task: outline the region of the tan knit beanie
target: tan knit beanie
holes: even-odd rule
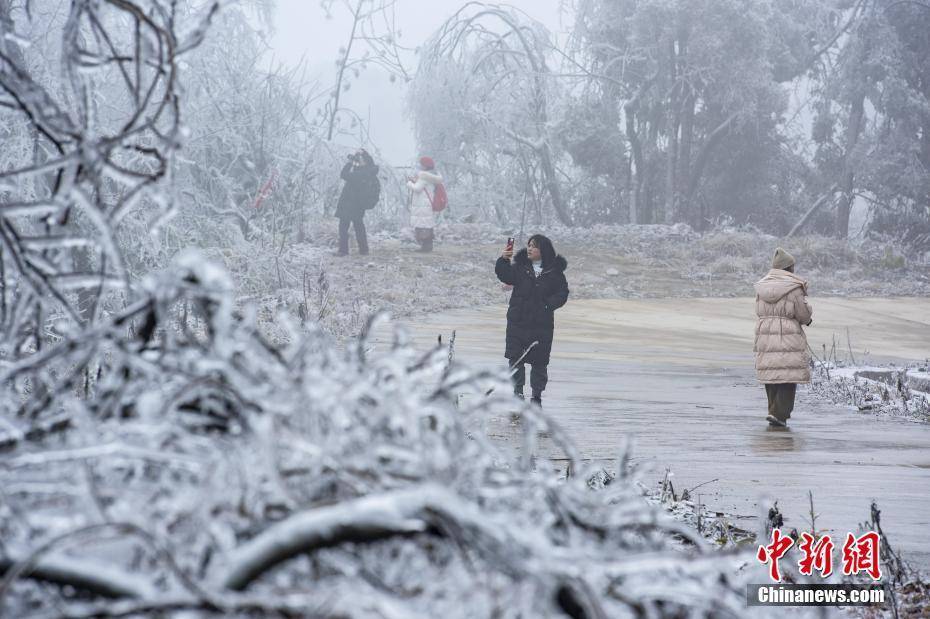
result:
[[[775,252],[772,263],[772,268],[784,270],[791,267],[795,264],[795,260],[793,256],[779,246]]]

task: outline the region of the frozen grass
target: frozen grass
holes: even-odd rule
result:
[[[264,325],[275,338],[286,335],[272,324],[272,317],[281,309],[298,318],[302,303],[310,316],[322,315],[321,325],[339,338],[357,334],[368,314],[374,310],[384,310],[395,316],[416,316],[450,309],[506,303],[508,298],[493,274],[493,264],[507,236],[514,233],[488,224],[446,223],[439,227],[436,249],[432,254],[415,253],[416,245],[406,232],[379,231],[374,225],[370,228],[371,256],[335,257],[335,219],[308,226],[308,242],[287,244],[283,250],[255,244],[210,252],[232,272],[241,304],[257,304]],[[567,274],[573,298],[714,297],[752,296],[752,286],[768,269],[775,246],[783,245],[798,259],[798,272],[810,281],[812,295],[851,296],[930,296],[930,270],[917,262],[904,267],[886,257],[900,255],[899,247],[872,241],[855,246],[822,236],[782,240],[753,231],[733,230],[697,234],[681,224],[670,226],[598,226],[588,229],[556,227],[545,230],[569,262]],[[327,287],[326,307],[320,307],[322,287]]]
[[[908,375],[913,373],[920,377],[926,374],[927,364],[907,367],[885,367],[863,368],[836,361],[831,361],[824,363],[816,362],[811,387],[812,392],[818,396],[838,404],[848,405],[861,413],[903,418],[923,422],[930,422],[930,392],[912,387],[916,384],[925,389],[924,381],[908,381]]]
[[[498,450],[482,433],[490,418],[514,410],[504,375],[450,361],[448,350],[415,351],[400,330],[380,349],[367,337],[379,317],[368,323],[361,338],[343,347],[310,323],[302,328],[280,315],[290,334],[287,345],[270,345],[257,330],[253,315],[237,316],[227,275],[199,256],[186,253],[170,270],[148,280],[139,301],[91,329],[4,368],[0,405],[5,453],[0,465],[0,614],[90,617],[186,614],[190,616],[451,617],[619,617],[644,615],[658,618],[688,616],[743,617],[750,552],[717,552],[696,533],[645,502],[622,453],[616,478],[596,484],[570,440],[540,408],[522,404],[524,455],[514,458]],[[537,432],[546,432],[564,453],[577,475],[562,481],[547,461],[531,458]],[[35,397],[20,403],[26,382],[59,385],[43,402]],[[777,609],[758,609],[757,616],[778,616]],[[471,396],[463,407],[458,404],[462,392]]]

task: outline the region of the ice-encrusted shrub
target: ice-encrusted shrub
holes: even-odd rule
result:
[[[860,265],[861,256],[855,247],[844,241],[828,237],[812,236],[799,237],[799,238],[786,243],[794,249],[793,253],[799,264],[808,269],[853,269]]]
[[[757,252],[759,244],[759,234],[739,231],[715,231],[702,236],[701,248],[709,256],[728,256],[746,258],[750,258]]]
[[[747,557],[714,553],[696,533],[647,506],[626,470],[601,491],[588,488],[585,466],[559,428],[537,408],[523,407],[523,456],[512,458],[488,441],[480,429],[512,408],[504,374],[451,362],[446,348],[417,352],[399,329],[378,340],[369,326],[358,341],[343,349],[314,326],[295,330],[288,346],[274,348],[262,339],[251,316],[235,314],[226,273],[193,254],[180,257],[172,269],[147,280],[140,300],[106,322],[3,369],[4,456],[0,464],[3,516],[0,520],[0,602],[5,613],[64,611],[77,616],[191,609],[204,615],[300,612],[333,616],[678,616],[691,613],[738,617],[745,613],[743,579],[736,569]],[[537,431],[545,431],[562,447],[578,475],[562,482],[546,462],[530,458]],[[22,378],[38,372],[56,377],[61,388],[35,407],[36,394],[23,400]]]

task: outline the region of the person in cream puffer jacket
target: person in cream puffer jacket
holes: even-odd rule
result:
[[[777,248],[773,259],[772,268],[754,287],[756,292],[755,366],[758,380],[765,385],[769,412],[767,419],[771,425],[784,427],[793,409],[797,383],[810,383],[810,352],[803,327],[812,323],[812,310],[807,298],[808,282],[793,273],[795,261],[791,255],[781,248]]]

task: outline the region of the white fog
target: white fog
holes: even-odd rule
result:
[[[571,617],[920,617],[930,610],[930,459],[930,6],[923,0],[554,0],[506,4],[452,0],[0,0],[0,617]]]

